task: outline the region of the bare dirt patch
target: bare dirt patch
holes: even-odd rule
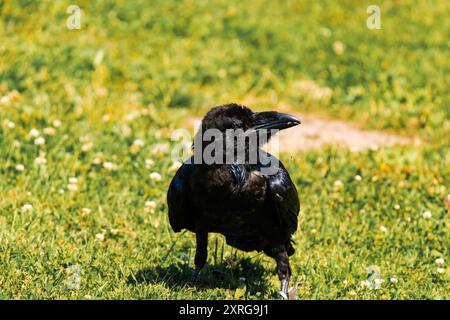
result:
[[[279,146],[281,152],[297,150],[319,149],[329,145],[340,147],[346,147],[356,151],[369,148],[398,145],[419,144],[418,138],[401,136],[387,133],[383,131],[375,130],[364,130],[360,128],[355,124],[344,121],[331,119],[327,119],[311,115],[302,115],[293,113],[302,121],[302,124],[279,133]]]

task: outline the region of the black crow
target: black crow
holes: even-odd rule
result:
[[[299,120],[291,115],[275,112],[253,112],[248,107],[235,104],[229,104],[211,108],[202,121],[201,130],[197,133],[194,143],[194,155],[180,167],[170,184],[167,196],[170,223],[175,233],[185,229],[196,233],[196,242],[195,269],[190,282],[194,283],[201,268],[205,265],[207,257],[208,232],[222,233],[225,237],[227,244],[244,251],[261,251],[276,260],[278,276],[281,282],[281,296],[287,298],[291,272],[289,258],[294,252],[291,237],[296,231],[300,206],[297,191],[285,167],[272,155],[261,150],[261,146],[278,130],[284,129],[300,124]],[[213,162],[194,157],[204,155],[218,142],[223,142],[209,154],[215,158]],[[205,135],[211,128],[213,135]],[[263,133],[268,133],[266,140]]]

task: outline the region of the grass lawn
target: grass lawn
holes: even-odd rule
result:
[[[174,234],[167,221],[166,191],[177,165],[171,160],[172,134],[189,117],[201,115],[214,105],[230,102],[246,103],[254,109],[277,109],[286,104],[300,113],[318,114],[352,121],[366,128],[420,137],[421,146],[376,147],[358,152],[336,147],[280,155],[298,188],[302,206],[295,240],[296,254],[291,258],[298,299],[450,299],[450,19],[450,1],[379,1],[382,30],[369,30],[366,25],[368,1],[238,1],[218,0],[146,1],[76,0],[81,10],[81,30],[66,28],[67,9],[74,1],[0,0],[0,299],[278,299],[279,284],[273,261],[261,254],[240,252],[226,245],[221,235],[210,236],[208,266],[201,272],[197,288],[186,287],[193,264],[195,237],[191,233]]]

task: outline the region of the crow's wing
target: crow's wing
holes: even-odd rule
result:
[[[268,195],[277,213],[281,223],[289,234],[289,237],[297,230],[298,216],[300,208],[300,204],[297,191],[287,171],[279,161],[279,168],[278,173],[267,176],[268,182]]]
[[[169,213],[169,221],[172,228],[175,232],[179,232],[182,229],[187,229],[191,231],[195,231],[195,218],[193,210],[193,206],[191,200],[191,194],[189,184],[193,169],[192,159],[183,164],[177,171],[170,184],[167,195],[167,201]]]

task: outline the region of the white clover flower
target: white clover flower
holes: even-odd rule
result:
[[[408,222],[411,222],[411,217],[407,216],[409,217],[407,217],[404,219]]]
[[[398,283],[398,279],[395,277],[391,277],[390,280],[390,282],[395,284]]]
[[[16,140],[14,140],[12,144],[12,147],[15,148],[20,148],[21,144],[20,141]]]
[[[338,55],[342,55],[344,53],[345,49],[345,45],[340,41],[335,41],[333,44],[333,48],[334,52]]]
[[[55,119],[52,123],[54,127],[59,128],[61,125],[62,124],[60,120],[59,119]]]
[[[38,137],[39,135],[39,131],[35,128],[33,128],[33,130],[32,128],[28,134],[30,137]]]
[[[35,139],[34,142],[35,145],[44,145],[45,143],[45,139],[43,137],[39,137]]]
[[[30,204],[26,204],[22,206],[20,210],[21,210],[21,213],[31,213],[33,209],[33,206]]]
[[[20,92],[16,91],[18,90],[14,90],[10,92],[9,93],[8,95],[12,101],[18,101],[16,100],[20,99]]]
[[[103,241],[105,240],[105,235],[102,233],[97,233],[95,236],[96,239],[102,242]]]
[[[84,144],[81,147],[81,151],[83,152],[87,152],[91,150],[93,146],[93,143],[92,142],[88,142]]]
[[[154,213],[156,208],[156,202],[154,201],[146,201],[145,204],[144,211],[147,213]]]
[[[25,168],[24,165],[20,164],[17,164],[15,167],[16,170],[20,172],[24,171]]]
[[[111,162],[105,162],[104,161],[103,166],[107,171],[113,171],[117,169],[117,165]]]
[[[346,279],[344,280],[343,281],[343,285],[346,286],[348,285],[348,280]]]
[[[79,140],[81,143],[88,142],[90,140],[89,136],[81,136],[80,135]]]
[[[76,184],[68,184],[67,189],[71,191],[77,191],[78,189],[78,185]]]
[[[13,129],[15,127],[15,123],[11,121],[7,120],[6,122],[5,120],[5,126],[10,129]]]
[[[77,184],[78,183],[78,179],[75,177],[70,177],[69,179],[69,183],[72,184]]]
[[[427,210],[427,212],[426,210],[423,214],[423,218],[428,219],[432,217],[432,213],[431,212]]]
[[[11,100],[9,95],[4,95],[6,96],[2,96],[0,99],[0,105],[5,105],[9,104],[10,100]]]
[[[154,209],[156,208],[156,202],[154,201],[146,201],[145,203],[145,207],[146,207]]]
[[[371,285],[370,281],[366,280],[364,280],[360,282],[360,286],[363,288],[366,288],[370,286]]]
[[[56,133],[56,129],[52,127],[47,127],[43,129],[43,133],[46,135],[50,136],[54,136]]]
[[[343,182],[339,180],[336,180],[334,183],[334,189],[337,190],[342,190],[344,186]]]
[[[401,205],[397,204],[395,205],[394,206],[395,211],[396,210],[400,210],[400,206]]]
[[[380,226],[380,231],[384,233],[387,233],[388,229],[384,226]]]
[[[167,153],[169,150],[169,145],[166,143],[161,143],[156,145],[152,148],[151,153],[157,155],[161,155]]]
[[[35,160],[34,163],[38,165],[44,165],[48,162],[47,161],[44,154],[39,155]]]
[[[123,127],[122,125],[121,131],[124,137],[129,137],[131,135],[132,131],[132,130],[129,126],[125,125]]]
[[[379,288],[382,284],[383,282],[384,284],[384,279],[379,278],[375,278],[373,281],[374,284],[376,289],[380,289]]]
[[[445,272],[445,269],[444,268],[440,268],[440,267],[436,269],[436,272],[441,274]]]
[[[104,157],[102,153],[100,152],[101,153],[96,153],[96,155],[92,162],[97,165],[98,165],[102,164],[103,160]]]
[[[82,212],[85,214],[90,214],[92,210],[90,208],[84,207],[86,208],[82,208]]]
[[[156,172],[152,172],[150,175],[150,179],[153,181],[160,181],[162,178],[160,174]]]
[[[136,139],[130,147],[129,150],[132,154],[136,154],[144,145],[144,141],[140,139]]]
[[[435,260],[435,263],[439,265],[443,265],[445,262],[443,258],[439,258]]]
[[[133,143],[133,144],[138,146],[140,147],[144,146],[144,141],[141,139],[136,139]]]
[[[359,175],[355,175],[354,179],[359,182],[360,181],[362,180],[362,177]]]
[[[154,165],[154,161],[150,159],[146,159],[145,161],[145,165],[147,169],[153,166]]]

